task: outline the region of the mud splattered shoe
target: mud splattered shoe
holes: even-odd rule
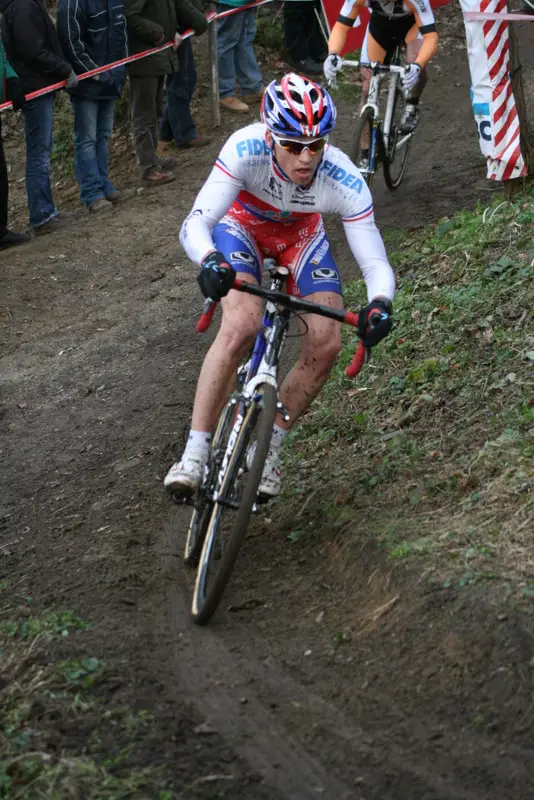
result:
[[[181,497],[187,497],[193,494],[199,487],[203,479],[204,469],[207,462],[207,455],[203,453],[193,451],[189,452],[185,451],[181,460],[173,465],[167,474],[164,480],[164,486],[167,491]]]
[[[258,490],[258,500],[265,501],[278,497],[281,491],[281,483],[280,460],[279,454],[269,451],[266,459],[262,476]],[[255,452],[255,443],[248,450],[246,463],[249,470],[251,469]]]

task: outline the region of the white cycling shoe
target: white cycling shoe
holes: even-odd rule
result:
[[[258,494],[261,499],[268,500],[279,496],[281,489],[280,459],[278,454],[269,450],[265,463],[260,484],[258,488]],[[255,443],[249,449],[247,456],[247,469],[251,469],[255,451]]]
[[[203,453],[193,451],[189,452],[185,451],[181,460],[173,465],[167,474],[164,480],[164,486],[166,490],[173,494],[186,497],[194,493],[201,485],[208,456]]]

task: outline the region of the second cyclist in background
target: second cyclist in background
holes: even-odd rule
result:
[[[403,87],[408,94],[405,112],[401,122],[400,133],[407,134],[413,132],[419,120],[419,101],[427,81],[427,65],[438,49],[438,36],[430,0],[345,0],[328,42],[329,54],[324,64],[324,72],[327,79],[333,81],[344,63],[340,55],[344,47],[349,29],[354,26],[361,8],[369,7],[371,15],[361,59],[366,49],[366,56],[370,62],[384,63],[386,56],[400,44],[406,43],[406,54],[408,65],[402,80]],[[370,72],[362,70],[363,83],[362,90],[362,105],[366,103]]]

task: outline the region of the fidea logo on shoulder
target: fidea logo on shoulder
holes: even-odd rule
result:
[[[346,170],[325,159],[321,165],[320,170],[328,172],[328,176],[337,182],[341,182],[342,185],[361,193],[363,186],[363,180],[355,175],[347,172]]]
[[[265,140],[255,139],[246,139],[237,143],[236,148],[238,157],[243,157],[246,153],[251,156],[254,155],[258,156],[264,154],[269,156],[270,151]]]

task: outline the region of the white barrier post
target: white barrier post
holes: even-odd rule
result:
[[[208,50],[210,67],[211,87],[211,101],[212,123],[213,127],[220,127],[221,121],[219,98],[219,81],[217,51],[217,22],[214,20],[210,22],[208,30]]]
[[[472,84],[472,101],[481,150],[487,161],[487,175],[489,179],[507,181],[525,176],[527,171],[520,144],[520,122],[510,78],[510,63],[508,21],[469,21],[464,19]],[[460,0],[462,13],[507,13],[507,0]]]

